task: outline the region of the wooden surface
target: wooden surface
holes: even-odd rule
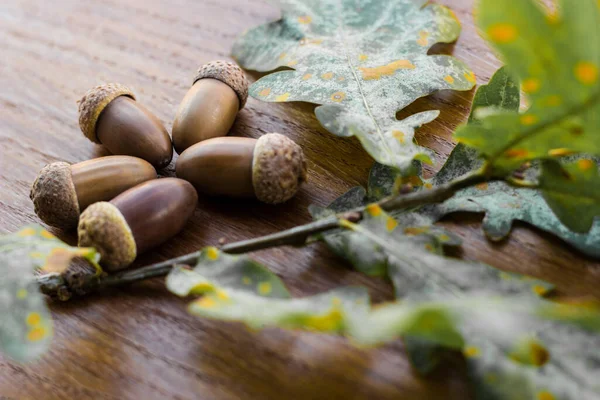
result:
[[[378,349],[357,349],[340,337],[268,329],[254,333],[237,324],[195,319],[185,313],[185,302],[166,292],[160,279],[65,304],[51,304],[57,333],[50,352],[35,364],[18,365],[0,357],[0,399],[394,399],[469,399],[459,363],[426,380],[418,379],[411,371],[400,341]],[[227,57],[235,37],[244,30],[279,16],[275,8],[259,0],[12,0],[0,2],[0,233],[15,231],[22,225],[38,221],[28,197],[29,187],[39,169],[53,161],[76,162],[108,154],[84,138],[77,125],[77,101],[88,88],[103,82],[119,82],[133,86],[140,100],[170,128],[177,106],[189,87],[194,70],[202,63]],[[324,131],[313,116],[311,105],[272,105],[251,99],[234,126],[233,135],[256,137],[271,131],[284,133],[302,145],[309,159],[310,181],[293,201],[278,207],[202,198],[191,223],[180,236],[139,260],[140,265],[186,253],[203,246],[216,244],[223,237],[231,241],[262,235],[309,221],[308,204],[326,205],[353,185],[364,184],[371,161],[355,140],[339,139]],[[461,215],[444,222],[467,240],[461,256],[550,280],[570,294],[598,293],[600,274],[597,263],[586,260],[555,239],[518,225],[509,242],[491,246],[480,231],[480,217]],[[351,271],[320,244],[305,249],[283,248],[260,252],[255,255],[283,278],[295,295],[315,294],[340,285],[359,284],[367,286],[377,301],[392,299],[391,285],[381,280],[370,279]],[[435,148],[441,162],[452,148],[451,133],[466,118],[473,93],[444,92],[415,103],[408,111],[440,108],[441,117],[418,132],[418,143]],[[472,67],[483,84],[500,64],[477,35],[471,16],[472,0],[439,0],[454,8],[465,29],[457,45],[438,47],[439,51],[451,51]],[[56,232],[60,237],[73,243],[75,235]]]

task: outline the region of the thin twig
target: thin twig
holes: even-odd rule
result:
[[[78,282],[77,287],[73,288],[65,279],[63,275],[57,274],[41,275],[38,279],[42,292],[65,301],[69,296],[64,294],[75,292],[82,294],[97,290],[106,287],[118,286],[148,279],[167,275],[175,265],[192,264],[200,257],[201,251],[197,251],[182,256],[137,269],[99,277],[91,277],[87,282]],[[362,220],[366,205],[353,210],[272,234],[256,238],[228,244],[221,247],[222,251],[232,254],[237,254],[286,245],[302,246],[314,235],[340,228],[340,221],[348,221],[352,223],[357,223]],[[428,204],[443,202],[453,196],[458,190],[484,182],[488,179],[484,169],[471,173],[431,189],[427,189],[407,194],[398,194],[387,197],[376,203],[383,209],[387,211],[412,208]]]

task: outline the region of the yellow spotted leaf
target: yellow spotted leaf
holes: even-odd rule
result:
[[[41,226],[26,226],[17,233],[0,236],[0,350],[17,361],[29,361],[41,355],[47,348],[52,337],[52,321],[44,299],[39,291],[34,273],[60,273],[66,270],[74,258],[83,258],[100,271],[97,263],[98,257],[94,249],[71,247],[62,242]]]
[[[438,42],[454,42],[460,34],[461,26],[454,13],[447,7],[424,0],[367,1],[363,0],[284,0],[280,2],[283,15],[281,19],[252,29],[239,38],[233,49],[233,55],[244,68],[263,72],[272,71],[284,66],[294,69],[272,73],[260,79],[250,87],[250,94],[261,101],[284,102],[301,101],[319,104],[315,111],[317,118],[326,129],[340,137],[356,136],[368,153],[381,163],[404,170],[409,168],[413,159],[431,162],[432,152],[413,141],[415,129],[437,118],[439,111],[427,111],[415,114],[403,120],[396,119],[396,113],[419,98],[442,89],[469,90],[475,85],[475,75],[464,63],[453,57],[442,55],[428,55],[429,49]],[[401,141],[395,132],[403,132]]]
[[[523,91],[528,95],[530,107],[524,112],[481,109],[478,115],[481,120],[479,124],[469,124],[457,130],[455,137],[458,141],[475,148],[493,165],[496,174],[504,176],[528,160],[556,158],[577,153],[600,155],[600,46],[600,10],[597,0],[558,0],[554,12],[547,9],[538,0],[478,0],[476,20],[482,34],[499,53],[516,79],[521,81]]]

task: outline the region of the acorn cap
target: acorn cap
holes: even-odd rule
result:
[[[88,91],[79,102],[79,122],[80,128],[86,137],[93,142],[100,144],[96,134],[96,124],[102,112],[108,105],[112,101],[118,97],[123,96],[127,96],[135,100],[135,96],[129,88],[123,85],[115,83],[100,85]]]
[[[300,146],[285,136],[277,133],[270,133],[259,138],[254,148],[253,163],[253,185],[256,197],[263,202],[271,204],[283,203],[293,197],[307,177],[307,167],[303,152]]]
[[[76,227],[80,212],[76,191],[72,179],[70,164],[63,162],[57,162],[45,166],[39,173],[32,186],[30,193],[30,197],[33,202],[35,212],[39,217],[43,221],[48,225],[67,230]]]
[[[197,72],[194,79],[193,84],[202,79],[206,78],[210,78],[218,80],[230,86],[237,95],[240,103],[239,109],[241,110],[245,105],[248,97],[248,81],[242,69],[235,63],[227,61],[213,61],[200,67]]]
[[[78,227],[78,238],[80,247],[94,247],[101,255],[100,263],[107,271],[114,271],[122,269],[128,266],[135,260],[137,253],[137,249],[133,234],[127,222],[119,209],[109,202],[99,202],[90,206],[81,214]]]

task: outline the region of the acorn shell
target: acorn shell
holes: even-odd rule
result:
[[[96,125],[103,110],[116,98],[122,96],[127,96],[135,100],[135,96],[129,87],[116,83],[109,83],[111,84],[100,85],[88,91],[79,102],[79,122],[80,128],[86,137],[93,142],[98,144],[102,143],[98,139],[96,133]]]
[[[34,205],[34,210],[38,217],[48,225],[66,230],[75,227],[77,224],[80,212],[76,191],[72,179],[70,164],[63,162],[56,162],[45,166],[40,172],[32,185],[30,193],[30,197]]]
[[[227,61],[214,61],[201,66],[198,70],[193,81],[193,84],[202,79],[206,78],[210,78],[218,80],[230,86],[238,96],[240,104],[239,108],[240,110],[245,106],[248,96],[248,81],[242,69],[235,63]]]
[[[100,263],[107,271],[114,271],[122,269],[130,265],[135,259],[137,255],[137,249],[133,234],[127,222],[119,209],[109,202],[98,202],[88,207],[81,215],[79,219],[78,232],[79,247],[95,247],[101,256]]]
[[[303,182],[307,180],[307,167],[303,152],[300,146],[285,136],[277,133],[270,133],[259,138],[254,148],[253,165],[253,184],[256,197],[262,202],[273,204],[285,202],[294,196]]]

